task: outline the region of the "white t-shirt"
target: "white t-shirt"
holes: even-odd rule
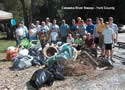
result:
[[[74,38],[69,39],[68,37],[67,39],[67,43],[73,44],[74,42]]]
[[[23,31],[22,27],[18,28],[16,30],[17,35],[23,37],[24,37],[24,29]]]
[[[45,27],[41,26],[40,28],[41,32],[43,30],[45,30],[45,32],[48,32],[49,30],[48,26],[43,26]]]
[[[36,36],[37,33],[37,29],[35,28],[30,29],[30,31],[31,31],[29,35],[30,36]]]
[[[56,32],[51,32],[52,41],[57,41],[58,33]]]
[[[103,29],[102,35],[103,33],[104,37],[104,44],[108,44],[113,43],[112,36],[113,35],[114,37],[114,34],[113,29],[109,28],[110,29]]]
[[[37,32],[38,31],[40,31],[41,27],[41,25],[36,25]]]

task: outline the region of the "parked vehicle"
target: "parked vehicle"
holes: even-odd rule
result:
[[[125,25],[121,24],[118,25],[119,29],[118,32],[121,33],[125,32]]]

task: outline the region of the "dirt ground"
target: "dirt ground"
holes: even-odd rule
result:
[[[49,87],[47,86],[41,88],[40,90],[125,90],[125,66],[119,63],[115,63],[114,66],[115,67],[111,70],[96,70],[88,75],[76,76],[68,76],[64,78],[67,78],[63,81],[55,81],[53,85]],[[0,90],[37,90],[35,89],[29,85],[28,81],[29,81],[33,73],[41,67],[31,67],[27,69],[19,71],[11,71],[9,68],[11,67],[12,63],[4,60],[1,60],[0,63]],[[10,89],[5,89],[5,88],[9,88]]]

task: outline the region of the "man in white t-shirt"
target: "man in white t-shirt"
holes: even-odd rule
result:
[[[57,43],[58,33],[57,33],[55,28],[53,28],[51,34],[51,41],[54,45],[55,44]]]
[[[44,21],[42,21],[40,29],[40,31],[45,30],[43,31],[48,32],[49,30],[48,25],[47,27]]]
[[[106,22],[105,25],[105,30],[104,28],[102,33],[104,38],[105,52],[105,57],[106,55],[108,59],[109,57],[109,55],[111,60],[112,60],[112,46],[114,39],[114,33],[113,29],[109,27],[109,22]],[[109,54],[110,51],[110,55]]]

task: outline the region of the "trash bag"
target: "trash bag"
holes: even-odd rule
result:
[[[18,55],[18,48],[12,47],[8,47],[7,51],[6,52],[6,60],[13,61]]]
[[[38,65],[39,66],[44,64],[44,58],[41,54],[40,56],[33,56],[32,65],[34,66]]]
[[[20,49],[19,52],[19,56],[27,56],[29,52],[29,50],[27,49]]]
[[[61,65],[57,64],[57,62],[55,63],[51,66],[50,66],[45,69],[40,69],[35,72],[31,78],[30,83],[34,88],[39,88],[45,85],[47,85],[51,86],[55,80],[64,80],[65,79],[63,74],[61,74],[62,70],[62,69]]]
[[[42,55],[41,54],[42,49],[40,44],[39,44],[37,45],[36,46],[29,49],[29,55],[34,56]]]
[[[47,70],[51,72],[54,76],[54,79],[57,80],[64,80],[65,79],[63,73],[62,75],[63,69],[64,67],[57,62],[56,62],[52,65],[48,66],[48,69]]]
[[[15,70],[22,70],[31,66],[32,66],[32,63],[31,63],[33,59],[33,57],[31,56],[19,56],[15,58],[13,62],[12,69]]]
[[[23,48],[30,48],[31,46],[30,41],[26,38],[22,40],[21,39],[20,47]]]
[[[39,88],[45,85],[51,86],[52,85],[54,81],[54,77],[52,73],[47,70],[41,69],[40,69],[36,71],[31,78],[30,83],[34,88]]]
[[[48,58],[46,61],[48,65],[48,66],[55,63],[57,61],[62,60],[60,61],[65,60],[74,60],[74,62],[77,57],[77,50],[74,48],[68,45],[64,45],[62,46],[61,47],[61,48],[58,54],[55,56],[51,58]]]

